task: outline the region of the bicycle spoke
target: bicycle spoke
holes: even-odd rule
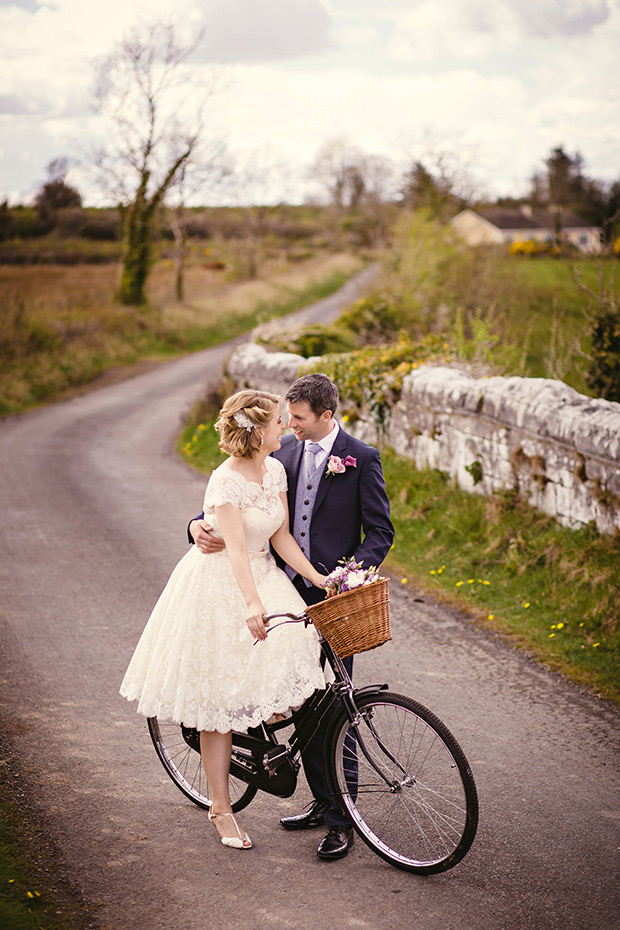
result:
[[[335,759],[330,768],[330,776],[358,832],[373,849],[393,864],[414,871],[440,871],[451,866],[463,856],[473,841],[477,820],[477,800],[473,780],[462,752],[449,732],[430,712],[405,697],[383,693],[379,696],[364,696],[360,701],[361,722],[354,728],[342,717],[338,732],[332,734],[335,741]],[[357,780],[351,774],[351,770],[357,770]]]
[[[181,727],[173,723],[150,718],[148,722],[150,734],[157,753],[167,773],[181,791],[198,806],[208,809],[211,803],[210,791],[199,753],[186,742]],[[247,805],[256,794],[256,788],[231,775],[229,779],[229,787],[233,810],[237,812]]]

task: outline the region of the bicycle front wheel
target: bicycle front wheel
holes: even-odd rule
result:
[[[404,870],[424,874],[442,872],[455,866],[468,851],[475,836],[478,820],[478,803],[475,783],[468,763],[456,740],[442,722],[426,708],[405,696],[387,692],[377,692],[355,699],[361,716],[354,726],[343,711],[333,719],[326,737],[326,772],[332,793],[362,839],[383,859]]]
[[[201,808],[209,810],[211,806],[211,794],[201,760],[198,731],[184,728],[173,722],[161,721],[156,717],[147,718],[149,731],[158,756],[170,778],[185,795]],[[242,781],[237,777],[229,775],[229,788],[232,808],[235,813],[246,807],[257,793],[257,788]]]

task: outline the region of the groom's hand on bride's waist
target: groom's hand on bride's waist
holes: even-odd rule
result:
[[[213,535],[212,528],[208,522],[203,519],[198,519],[190,522],[189,529],[191,535],[198,549],[205,554],[212,554],[220,551],[225,548],[225,541],[221,538]]]

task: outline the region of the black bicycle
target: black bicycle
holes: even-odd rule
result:
[[[334,673],[334,682],[325,690],[315,692],[299,710],[281,722],[265,723],[246,732],[234,732],[229,784],[234,812],[244,809],[260,790],[279,797],[290,797],[296,789],[301,753],[325,716],[329,715],[324,747],[325,771],[332,794],[360,837],[376,854],[399,869],[422,874],[440,873],[453,867],[465,856],[474,841],[478,820],[478,800],[474,779],[465,755],[449,730],[431,711],[408,697],[390,692],[386,684],[355,688],[340,658],[321,635],[321,648]],[[149,717],[148,728],[160,761],[178,788],[197,805],[208,810],[211,803],[208,783],[200,759],[199,731]],[[272,614],[266,619],[310,623],[308,614]],[[287,728],[290,734],[280,743],[278,732]]]

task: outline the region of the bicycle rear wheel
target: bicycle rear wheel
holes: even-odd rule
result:
[[[200,756],[199,737],[198,731],[184,728],[173,722],[159,721],[157,717],[147,718],[149,732],[158,756],[170,778],[185,795],[201,808],[208,810],[212,804],[209,787]],[[257,793],[257,788],[232,775],[228,779],[233,812],[238,812],[247,806]]]
[[[478,803],[475,783],[468,763],[456,740],[442,722],[425,707],[404,696],[387,692],[376,692],[355,699],[362,718],[355,727],[343,711],[334,718],[326,736],[326,772],[332,793],[365,843],[383,859],[404,870],[424,874],[442,872],[455,866],[468,851],[475,836],[478,820]]]

